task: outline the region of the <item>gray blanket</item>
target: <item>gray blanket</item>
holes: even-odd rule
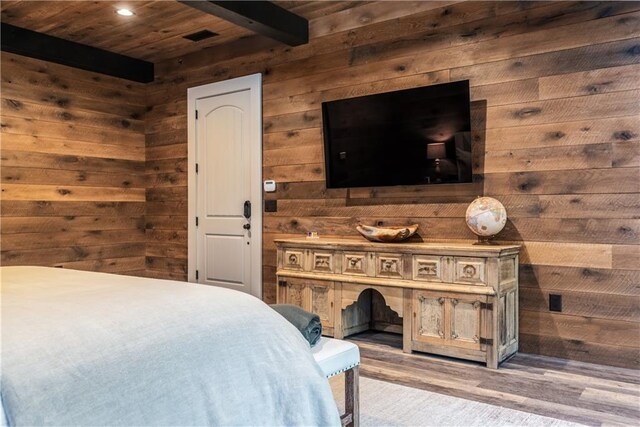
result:
[[[320,319],[318,315],[313,313],[308,312],[297,306],[289,304],[274,304],[270,306],[299,330],[303,337],[313,346],[320,340],[322,333],[322,327]]]
[[[327,381],[313,358],[308,344],[293,326],[260,300],[236,291],[188,283],[39,267],[1,267],[2,291],[1,401],[4,411],[4,421],[10,425],[90,425],[94,426],[151,425],[271,425],[340,425],[339,415]]]

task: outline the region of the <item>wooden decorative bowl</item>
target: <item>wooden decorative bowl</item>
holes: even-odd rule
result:
[[[400,242],[412,236],[417,230],[419,226],[417,223],[410,226],[399,226],[379,227],[360,225],[356,227],[357,231],[370,241],[390,243],[391,242]]]

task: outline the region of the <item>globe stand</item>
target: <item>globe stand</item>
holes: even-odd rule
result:
[[[492,240],[495,236],[478,236],[478,241],[473,244],[474,245],[497,245],[499,244]]]

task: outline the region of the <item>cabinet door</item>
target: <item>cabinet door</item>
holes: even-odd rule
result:
[[[445,320],[446,299],[441,294],[424,291],[414,291],[413,334],[413,340],[433,344],[444,344],[446,339]]]
[[[278,303],[295,305],[307,311],[312,312],[318,315],[324,327],[332,328],[334,325],[334,282],[289,278],[282,280],[279,292]]]
[[[466,295],[458,295],[448,299],[449,329],[449,345],[466,348],[480,350],[481,348],[480,344],[482,312],[482,303],[484,300],[482,296]]]
[[[318,315],[323,326],[331,328],[334,326],[334,293],[333,282],[314,282],[308,284],[311,295],[311,307],[310,311]]]
[[[310,310],[310,306],[309,299],[307,295],[307,287],[303,280],[296,279],[288,279],[282,283],[284,288],[281,294],[283,297],[279,303],[295,305],[305,310]]]

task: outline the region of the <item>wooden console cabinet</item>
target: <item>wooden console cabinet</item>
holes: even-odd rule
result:
[[[493,369],[518,350],[518,261],[519,245],[478,245],[458,243],[412,243],[384,244],[352,239],[284,239],[275,241],[278,251],[278,281],[277,302],[297,305],[320,316],[323,322],[323,334],[339,338],[369,329],[371,318],[367,289],[373,289],[381,293],[388,307],[402,317],[403,348],[405,352],[419,351],[484,362]]]

